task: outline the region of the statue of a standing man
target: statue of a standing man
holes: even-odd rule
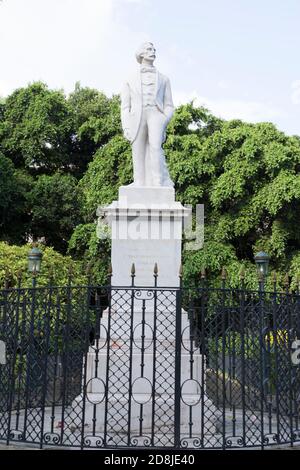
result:
[[[134,186],[174,186],[169,175],[162,146],[165,139],[165,131],[174,111],[170,83],[169,79],[158,71],[153,65],[156,51],[152,43],[146,41],[136,53],[136,59],[141,65],[139,70],[126,82],[121,95],[121,113],[122,125],[125,137],[131,142],[132,148],[134,179]]]

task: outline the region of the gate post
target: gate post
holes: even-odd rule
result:
[[[181,318],[182,290],[181,274],[180,276],[180,284],[179,288],[176,292],[176,316],[175,349],[175,399],[174,422],[174,445],[176,448],[180,448],[180,439],[181,435],[180,431],[181,397],[181,352],[182,322]]]

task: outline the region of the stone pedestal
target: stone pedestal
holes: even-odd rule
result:
[[[131,284],[130,272],[132,264],[135,263],[135,286],[153,286],[153,270],[156,262],[159,270],[158,285],[175,287],[179,285],[179,272],[181,261],[181,251],[183,220],[189,213],[179,202],[175,202],[175,193],[173,188],[167,187],[146,187],[124,186],[119,188],[119,199],[106,208],[107,216],[111,227],[112,245],[112,251],[111,255],[113,276],[111,285],[118,286],[127,286]]]
[[[215,408],[205,393],[205,360],[191,339],[189,321],[185,312],[181,313],[178,295],[183,219],[190,213],[175,198],[174,188],[165,187],[145,187],[126,186],[120,188],[118,201],[114,201],[106,210],[112,233],[112,284],[110,310],[105,311],[101,320],[100,339],[88,353],[84,393],[76,398],[73,403],[74,416],[78,415],[83,403],[85,420],[88,430],[93,430],[93,439],[104,439],[112,445],[146,445],[151,439],[152,445],[174,446],[174,433],[176,421],[175,410],[180,409],[180,434],[186,445],[198,443],[205,432],[214,432]],[[134,289],[127,288],[132,285],[131,270],[133,262],[135,266]],[[157,286],[154,290],[154,264],[158,266]],[[175,362],[179,354],[181,362],[180,369]],[[176,329],[177,322],[181,320],[181,332]]]

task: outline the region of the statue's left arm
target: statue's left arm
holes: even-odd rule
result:
[[[174,106],[173,102],[171,89],[170,80],[167,78],[165,90],[164,99],[164,112],[168,119],[167,118],[167,122],[169,122],[174,112]]]

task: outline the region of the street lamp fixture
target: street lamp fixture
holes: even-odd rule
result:
[[[43,254],[42,253],[40,249],[35,246],[33,246],[28,255],[28,271],[34,275],[38,273],[40,271],[41,267],[41,263]]]
[[[258,274],[261,278],[265,279],[268,274],[269,263],[270,259],[269,255],[265,252],[263,251],[259,251],[254,257],[255,262]]]

